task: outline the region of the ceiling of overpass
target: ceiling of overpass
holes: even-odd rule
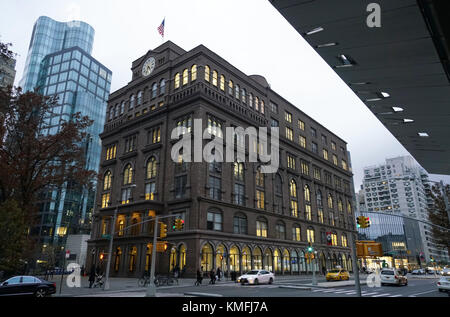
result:
[[[442,174],[450,174],[450,113],[449,46],[450,24],[445,17],[450,11],[450,0],[344,0],[271,0],[273,5],[347,84],[385,126],[405,147],[429,173]],[[369,27],[366,20],[372,11],[366,11],[370,3],[380,4],[381,14],[381,27]],[[427,133],[427,138],[418,134]]]

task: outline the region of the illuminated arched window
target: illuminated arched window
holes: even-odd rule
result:
[[[253,95],[251,92],[249,95],[249,106],[252,107],[253,107]]]
[[[210,244],[208,243],[204,245],[201,251],[201,266],[203,267],[203,271],[209,272],[212,270],[213,266],[213,250]]]
[[[162,79],[160,82],[160,95],[164,94],[165,92],[165,79]]]
[[[246,92],[246,89],[244,88],[242,88],[241,93],[241,99],[243,103],[246,103],[246,94],[247,96]]]
[[[322,194],[320,190],[318,190],[316,194],[317,207],[318,211],[318,219],[320,223],[324,223],[324,219],[323,206]]]
[[[152,87],[152,91],[151,96],[152,98],[156,98],[157,96],[157,87],[158,87],[157,83],[153,83]]]
[[[121,249],[119,246],[116,250],[115,255],[114,268],[115,272],[118,272],[120,267],[120,260],[122,253]]]
[[[236,85],[235,88],[235,98],[238,99],[239,99],[240,89],[239,85]]]
[[[265,112],[265,105],[263,100],[261,100],[260,107],[260,111],[263,115]]]
[[[328,202],[328,207],[329,209],[333,209],[333,198],[331,194],[329,194],[328,197],[327,204]]]
[[[206,65],[205,68],[205,80],[209,82],[210,80],[210,67]]]
[[[212,84],[215,86],[219,85],[218,84],[218,74],[216,70],[213,71]]]
[[[157,165],[156,158],[154,157],[152,157],[148,160],[147,165],[146,171],[147,173],[147,177],[148,179],[153,178],[157,176]]]
[[[339,212],[343,212],[343,203],[341,198],[339,198],[338,201],[338,210]]]
[[[248,247],[244,247],[242,251],[242,264],[241,264],[243,272],[247,272],[251,270],[251,253],[249,248]]]
[[[228,84],[229,90],[228,88],[229,95],[233,95],[233,83],[231,79]]]
[[[347,205],[347,211],[350,215],[352,212],[352,207],[350,202],[348,200]]]
[[[176,73],[174,79],[174,87],[175,89],[180,87],[180,74],[178,73]]]
[[[296,217],[298,217],[298,208],[297,193],[297,189],[296,182],[292,179],[289,184],[290,202],[291,216]]]
[[[255,100],[254,106],[255,104],[255,110],[258,111],[259,111],[259,98],[255,96],[254,100]]]
[[[137,250],[137,248],[136,247],[132,247],[130,251],[129,257],[130,255],[129,262],[129,270],[130,272],[134,272],[136,268]]]
[[[191,68],[191,81],[195,81],[197,78],[197,65],[194,64]]]
[[[184,85],[188,84],[188,78],[189,80],[188,76],[189,78],[188,73],[188,69],[185,69],[183,72],[183,77],[182,84]]]
[[[133,177],[133,169],[130,163],[125,167],[124,172],[123,185],[128,185],[132,183]]]
[[[297,198],[297,191],[296,182],[293,180],[291,180],[290,185],[290,196],[294,198]]]
[[[130,104],[129,109],[133,109],[135,105],[135,96],[134,94],[130,96]]]
[[[225,79],[224,75],[221,75],[220,78],[220,89],[223,91],[225,91]]]
[[[143,94],[142,91],[139,91],[137,95],[137,105],[141,105],[142,103],[142,98]]]
[[[111,171],[107,171],[104,176],[104,186],[103,190],[109,190],[111,187],[112,178],[112,174]]]

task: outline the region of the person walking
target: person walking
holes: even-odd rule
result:
[[[198,285],[202,284],[202,278],[203,280],[202,272],[201,270],[204,268],[202,267],[200,271],[200,269],[197,270],[197,279],[195,283],[195,286],[200,286]]]
[[[92,265],[91,268],[89,276],[89,288],[92,288],[93,283],[95,282],[96,274],[96,270],[95,265]]]
[[[215,275],[215,271],[213,268],[210,272],[210,280],[209,284],[215,284],[216,277]]]
[[[221,273],[220,267],[218,267],[216,273],[218,282],[219,281],[221,281],[221,277],[222,271]]]

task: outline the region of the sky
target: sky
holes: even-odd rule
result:
[[[351,90],[267,0],[107,0],[0,0],[0,41],[13,43],[12,50],[18,54],[16,68],[16,86],[22,77],[33,26],[38,17],[44,15],[61,22],[80,20],[90,24],[95,30],[93,56],[113,72],[111,92],[125,86],[131,79],[131,62],[164,42],[157,29],[165,17],[165,41],[170,40],[187,51],[201,44],[207,47],[248,75],[257,74],[264,76],[275,91],[328,129],[347,142],[351,156],[355,187],[357,191],[362,182],[364,167],[381,164],[388,158],[410,154]],[[450,175],[430,175],[432,180],[450,182]]]

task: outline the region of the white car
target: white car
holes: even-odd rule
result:
[[[259,285],[257,284],[265,283],[272,284],[275,278],[273,273],[263,270],[253,270],[248,272],[243,275],[238,277],[237,282],[242,284],[243,285],[247,283],[250,284]]]
[[[437,281],[437,286],[440,292],[447,291],[449,291],[450,289],[450,277],[444,276],[443,277],[442,276],[438,282]]]
[[[380,279],[381,277],[381,285],[387,284],[402,285],[408,285],[408,281],[407,277],[401,274],[400,274],[399,270],[398,270],[394,268],[383,268],[381,272]]]

